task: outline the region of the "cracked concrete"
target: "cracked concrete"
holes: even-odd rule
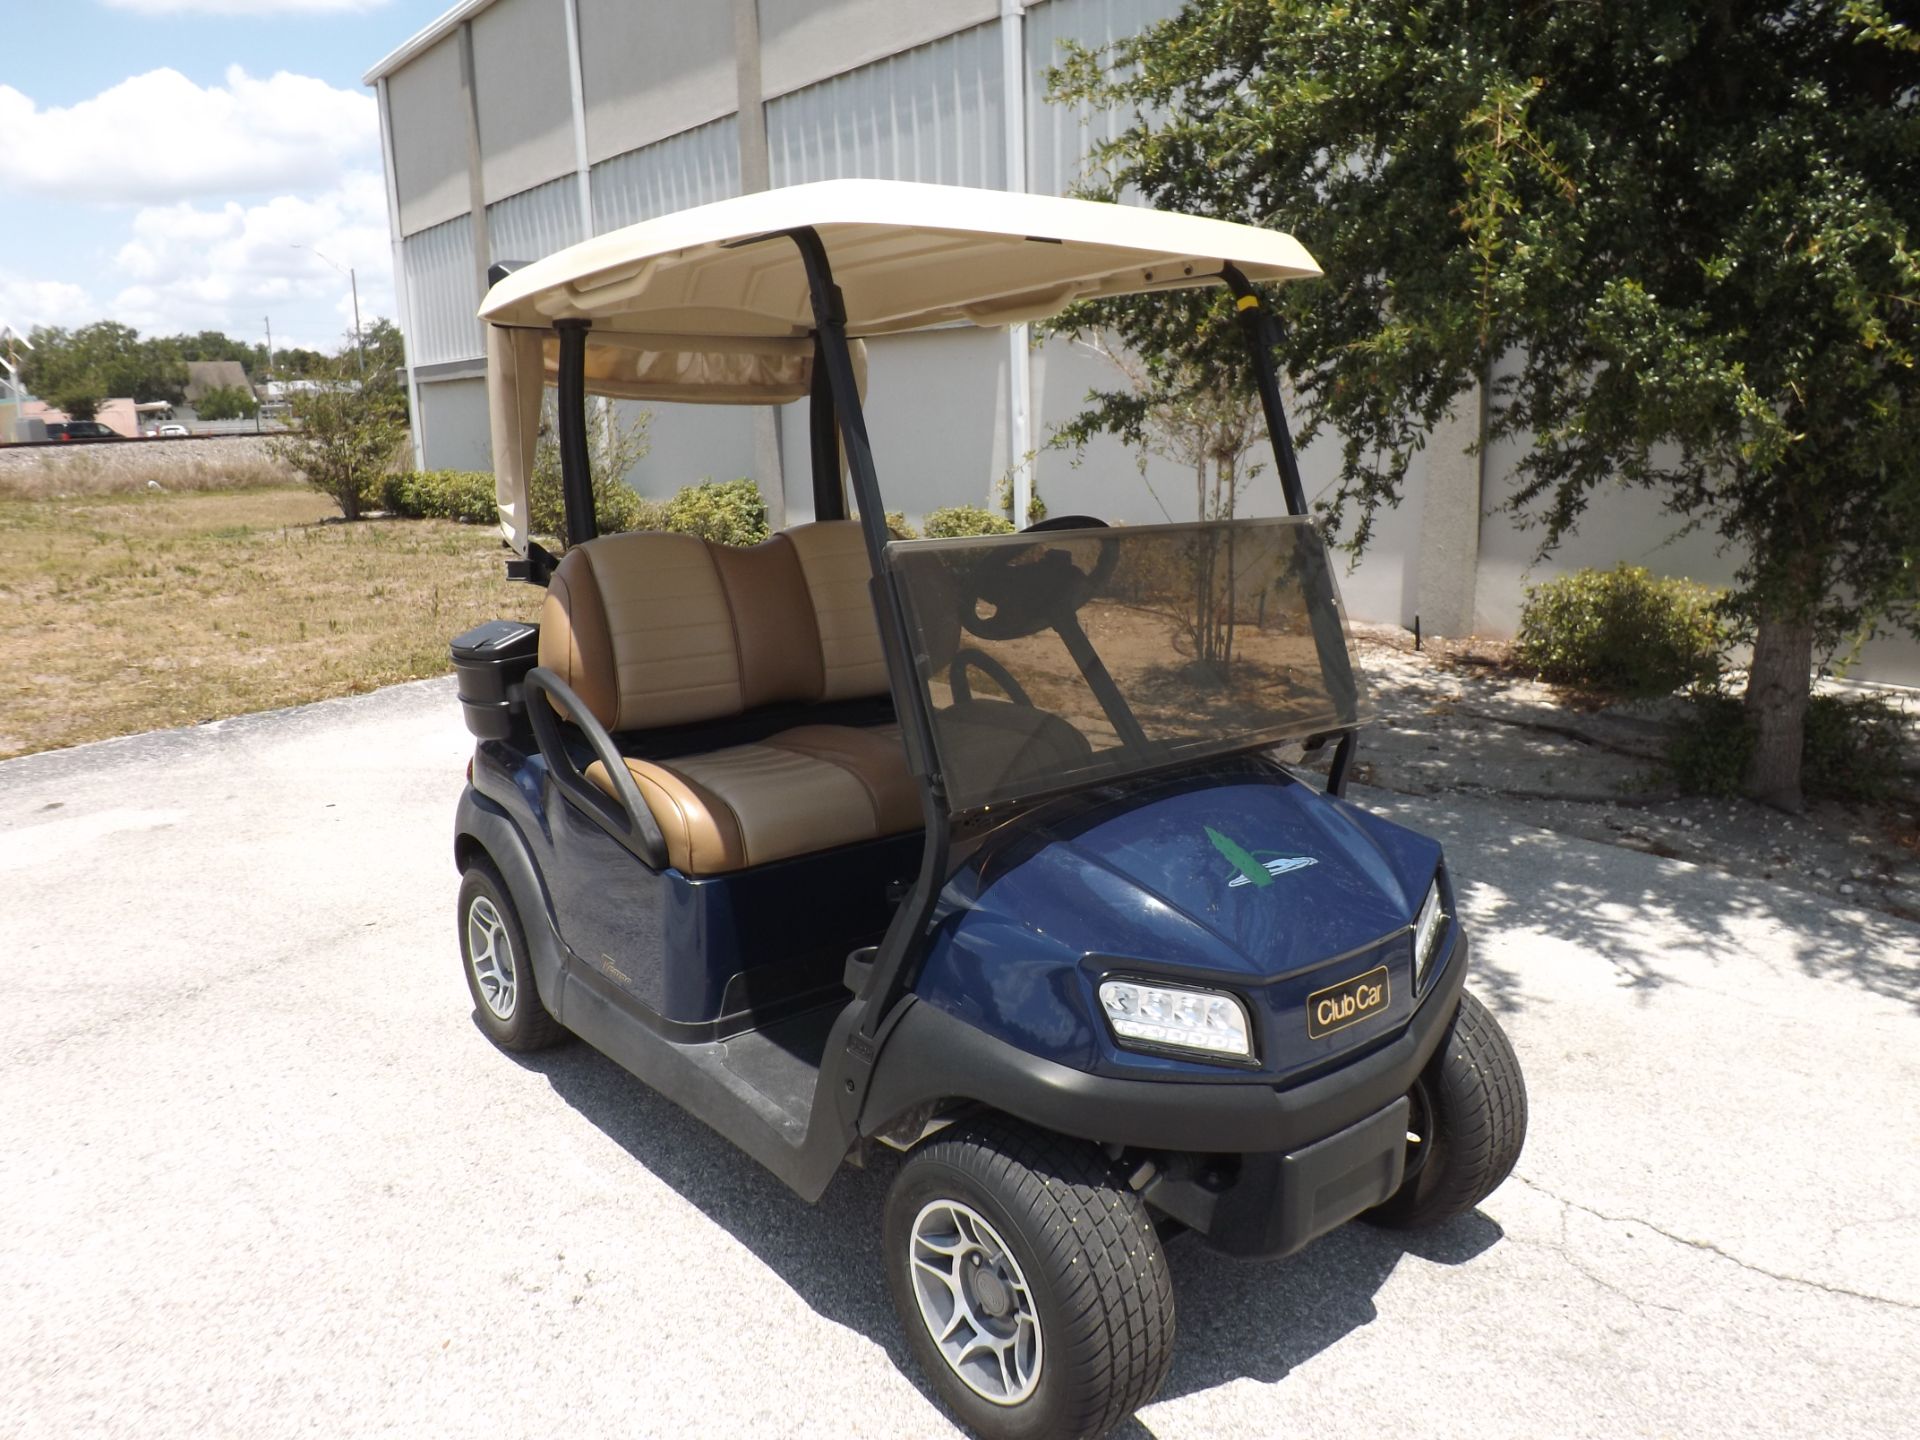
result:
[[[897,1437],[955,1434],[910,1370],[875,1253],[888,1166],[842,1175],[817,1208],[804,1205],[717,1137],[583,1047],[516,1064],[480,1039],[456,965],[448,827],[468,746],[447,681],[0,764],[0,944],[11,963],[8,1044],[0,1058],[0,1434],[12,1440],[379,1434],[385,1436]],[[1353,798],[1443,839],[1476,949],[1474,987],[1511,1033],[1530,1084],[1532,1131],[1518,1174],[1474,1214],[1422,1236],[1346,1227],[1280,1264],[1231,1263],[1185,1238],[1171,1248],[1181,1332],[1172,1375],[1127,1437],[1272,1437],[1890,1437],[1911,1434],[1920,1404],[1920,1228],[1913,1222],[1920,1084],[1920,926],[1815,894],[1530,826],[1510,808],[1462,794],[1416,797],[1356,788]]]

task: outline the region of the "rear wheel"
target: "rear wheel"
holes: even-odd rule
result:
[[[464,872],[458,903],[459,931],[466,978],[480,1026],[494,1043],[507,1050],[524,1052],[549,1047],[570,1037],[545,1009],[535,987],[522,926],[502,880],[487,862],[477,861]]]
[[[1475,1207],[1509,1176],[1523,1147],[1528,1117],[1527,1095],[1518,1060],[1496,1018],[1471,994],[1463,993],[1447,1037],[1420,1077],[1410,1097],[1408,1173],[1399,1191],[1362,1218],[1383,1227],[1414,1229],[1435,1226]]]
[[[1170,1364],[1174,1321],[1171,1281],[1162,1246],[1146,1206],[1115,1174],[1097,1146],[992,1119],[942,1132],[908,1156],[895,1179],[886,1203],[884,1244],[890,1289],[916,1359],[955,1414],[975,1433],[996,1440],[1034,1440],[1043,1436],[1103,1436],[1157,1391]]]

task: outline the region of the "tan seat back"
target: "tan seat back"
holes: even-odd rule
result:
[[[541,617],[539,662],[560,675],[609,731],[643,729],[720,718],[781,701],[809,703],[882,694],[888,689],[884,661],[866,583],[870,570],[857,522],[806,524],[748,549],[717,545],[689,535],[637,531],[598,539],[570,549],[551,578]]]

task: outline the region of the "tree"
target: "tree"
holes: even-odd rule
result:
[[[1108,361],[1124,381],[1124,388],[1093,393],[1094,407],[1055,430],[1048,445],[1082,450],[1098,431],[1112,431],[1137,451],[1140,474],[1146,479],[1149,458],[1158,458],[1191,471],[1195,487],[1195,515],[1198,520],[1227,520],[1235,516],[1241,485],[1261,474],[1262,464],[1252,458],[1269,437],[1258,392],[1251,385],[1225,383],[1183,350],[1136,351],[1114,345],[1101,326],[1078,323],[1086,317],[1071,315],[1049,328],[1050,333],[1067,334]],[[1194,548],[1194,604],[1180,609],[1179,616],[1199,660],[1225,669],[1231,665],[1234,635],[1232,538],[1223,550],[1203,540]],[[1223,557],[1228,568],[1223,589],[1214,569]]]
[[[75,420],[90,420],[95,418],[103,398],[96,387],[83,378],[70,383],[68,387],[54,393],[50,398],[54,407],[66,413],[69,418]]]
[[[363,327],[361,338],[365,353],[367,370],[370,375],[396,375],[405,369],[405,357],[403,337],[398,327],[390,320],[383,317],[376,317]]]
[[[205,391],[194,410],[200,419],[210,421],[251,418],[259,411],[258,403],[251,390],[237,386],[218,386]]]
[[[335,363],[335,371],[310,390],[294,394],[288,402],[293,429],[269,442],[274,456],[302,473],[308,483],[337,502],[346,520],[355,521],[378,494],[382,480],[407,437],[404,397],[388,386],[358,385]]]
[[[1304,239],[1328,278],[1280,289],[1285,361],[1299,388],[1304,434],[1338,432],[1344,466],[1325,521],[1361,547],[1380,505],[1395,503],[1411,457],[1460,394],[1486,382],[1488,439],[1531,437],[1508,510],[1543,529],[1543,554],[1572,529],[1596,491],[1617,482],[1651,489],[1686,526],[1712,526],[1743,559],[1726,613],[1755,646],[1745,705],[1757,737],[1747,793],[1790,810],[1800,805],[1799,764],[1814,655],[1893,627],[1920,631],[1920,37],[1876,0],[1453,4],[1357,0],[1194,0],[1178,16],[1104,52],[1073,51],[1052,79],[1057,97],[1097,105],[1133,105],[1144,118],[1098,152],[1106,195],[1131,187],[1153,204],[1285,228]],[[1218,296],[1192,291],[1157,315],[1138,304],[1107,304],[1093,315],[1138,350],[1177,350],[1214,378],[1240,366]]]

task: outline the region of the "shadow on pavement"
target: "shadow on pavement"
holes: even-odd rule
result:
[[[883,1201],[896,1164],[890,1152],[882,1152],[870,1169],[843,1168],[818,1205],[810,1206],[731,1144],[583,1043],[512,1059],[547,1078],[560,1097],[766,1264],[817,1313],[870,1339],[928,1399],[939,1405],[911,1358],[889,1297],[880,1252]],[[1477,1212],[1427,1234],[1399,1234],[1351,1224],[1283,1262],[1247,1263],[1219,1257],[1191,1235],[1176,1238],[1169,1247],[1179,1316],[1174,1365],[1159,1398],[1173,1398],[1245,1377],[1270,1383],[1375,1318],[1374,1296],[1405,1254],[1449,1266],[1474,1258],[1503,1237],[1498,1225]],[[1117,1433],[1136,1438],[1152,1433],[1135,1421]]]
[[[1816,979],[1849,984],[1920,1009],[1920,957],[1912,925],[1884,913],[1836,906],[1825,898],[1770,883],[1595,843],[1517,821],[1507,828],[1489,824],[1487,811],[1468,814],[1436,797],[1412,802],[1369,796],[1368,808],[1442,838],[1473,930],[1504,932],[1507,946],[1529,931],[1579,947],[1612,969],[1618,983],[1646,1002],[1665,985],[1701,985],[1723,964],[1751,965],[1761,935],[1768,964]],[[1474,988],[1502,1014],[1546,1002],[1525,992],[1516,972],[1502,965],[1497,947],[1482,945],[1474,949]]]

